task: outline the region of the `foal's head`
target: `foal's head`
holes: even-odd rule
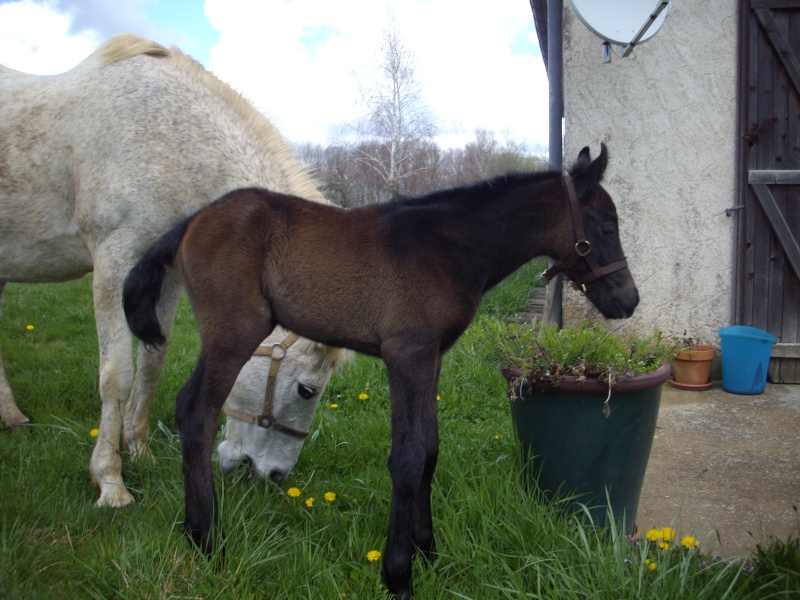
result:
[[[606,318],[626,318],[631,316],[639,301],[638,291],[626,263],[619,236],[617,213],[612,199],[600,183],[607,164],[608,157],[606,148],[603,144],[600,155],[592,162],[588,146],[580,152],[578,159],[569,172],[574,187],[576,203],[572,200],[574,207],[566,210],[567,218],[563,219],[558,244],[560,248],[557,257],[563,257],[556,267],[575,283],[576,287],[586,295]],[[574,211],[579,211],[585,241],[580,241],[580,227],[576,227]]]

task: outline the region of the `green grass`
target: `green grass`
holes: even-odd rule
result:
[[[181,532],[183,498],[179,446],[174,423],[174,397],[193,367],[198,345],[192,315],[183,300],[151,420],[151,439],[157,464],[133,462],[123,455],[123,476],[137,503],[123,510],[94,508],[96,494],[87,471],[94,440],[88,435],[101,414],[97,386],[97,344],[91,309],[91,280],[87,278],[59,285],[7,285],[0,336],[6,369],[19,406],[36,424],[16,432],[0,432],[0,598],[342,598],[385,598],[379,564],[366,561],[367,551],[384,549],[391,484],[386,465],[389,449],[389,393],[381,361],[360,356],[336,375],[329,386],[297,466],[282,486],[250,482],[242,473],[216,478],[227,536],[225,568],[219,569],[192,550]],[[544,598],[743,598],[782,597],[797,584],[797,550],[792,541],[764,549],[753,577],[744,561],[720,562],[693,552],[658,552],[649,542],[635,544],[597,532],[541,503],[525,485],[507,408],[506,385],[487,340],[486,325],[522,309],[541,264],[531,264],[488,295],[477,320],[445,358],[441,376],[439,409],[441,452],[432,495],[438,554],[434,562],[415,561],[414,581],[418,599]],[[657,559],[658,569],[651,572],[644,562],[648,556]],[[286,495],[289,486],[302,489],[299,499]],[[323,500],[329,490],[337,495],[333,503]],[[311,496],[316,500],[310,509],[303,502]]]

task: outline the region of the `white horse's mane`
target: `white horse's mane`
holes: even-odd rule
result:
[[[171,53],[169,49],[153,41],[131,34],[121,34],[111,38],[105,42],[95,51],[94,55],[98,55],[101,59],[103,65],[107,65],[140,55],[145,55],[161,57],[169,57]],[[182,54],[180,51],[173,49],[172,54]]]
[[[314,350],[325,352],[325,365],[332,364],[337,367],[342,365],[353,358],[355,353],[345,348],[329,346],[304,338],[300,338],[297,343],[301,352],[309,354]]]
[[[202,82],[206,88],[212,91],[224,101],[252,130],[258,138],[263,139],[271,154],[285,169],[292,185],[303,198],[324,203],[329,203],[320,192],[318,183],[311,174],[310,169],[297,160],[293,153],[291,146],[264,115],[254,108],[251,102],[230,86],[219,79],[194,59],[175,47],[167,48],[155,42],[133,34],[121,34],[111,38],[101,45],[88,59],[99,58],[99,66],[102,67],[142,55],[171,60],[189,74]]]

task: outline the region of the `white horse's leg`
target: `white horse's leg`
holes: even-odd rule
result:
[[[152,457],[147,447],[149,417],[158,382],[163,368],[167,345],[157,348],[145,349],[144,344],[139,343],[132,395],[126,407],[123,417],[123,446],[135,458]],[[177,273],[173,272],[165,280],[163,284],[158,309],[158,315],[164,335],[169,340],[175,313],[181,296],[182,290]]]
[[[101,492],[96,506],[123,507],[135,501],[122,481],[119,447],[122,412],[132,390],[133,376],[132,336],[128,329],[122,306],[122,282],[127,270],[101,252],[95,252],[93,283],[94,308],[99,344],[99,384],[102,408],[99,432],[90,463],[90,472],[94,482]]]
[[[12,392],[7,380],[5,373],[1,353],[0,356],[0,419],[11,427],[30,421],[24,414],[20,412],[14,401]],[[2,317],[2,296],[5,282],[0,282],[0,320]]]

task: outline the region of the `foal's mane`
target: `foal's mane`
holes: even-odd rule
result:
[[[413,196],[396,195],[391,202],[399,207],[408,206],[434,206],[438,204],[448,203],[453,200],[458,200],[461,204],[485,202],[487,197],[495,196],[504,188],[512,188],[525,183],[535,183],[561,173],[551,171],[539,171],[535,172],[510,172],[490,178],[459,186],[438,190],[425,195]]]
[[[99,47],[93,56],[99,57],[101,67],[142,55],[169,60],[195,80],[219,97],[243,122],[247,124],[257,138],[263,141],[269,152],[271,160],[276,160],[285,170],[298,195],[317,202],[328,203],[321,193],[309,169],[295,157],[290,145],[266,117],[252,106],[250,101],[204,68],[201,64],[175,47],[167,48],[157,43],[132,34],[121,34],[111,38]]]
[[[487,198],[498,197],[498,192],[502,193],[503,188],[513,188],[528,184],[535,184],[543,180],[555,177],[562,178],[563,172],[556,170],[521,172],[513,171],[469,184],[452,188],[435,191],[429,194],[420,196],[404,196],[400,194],[396,195],[390,203],[399,208],[406,206],[434,206],[438,204],[445,204],[457,199],[463,204],[468,203],[475,205],[485,202]],[[569,168],[568,173],[574,175],[592,165],[588,147],[582,150],[578,159]],[[598,184],[602,179],[603,165],[594,184]],[[602,152],[607,153],[604,144]]]

